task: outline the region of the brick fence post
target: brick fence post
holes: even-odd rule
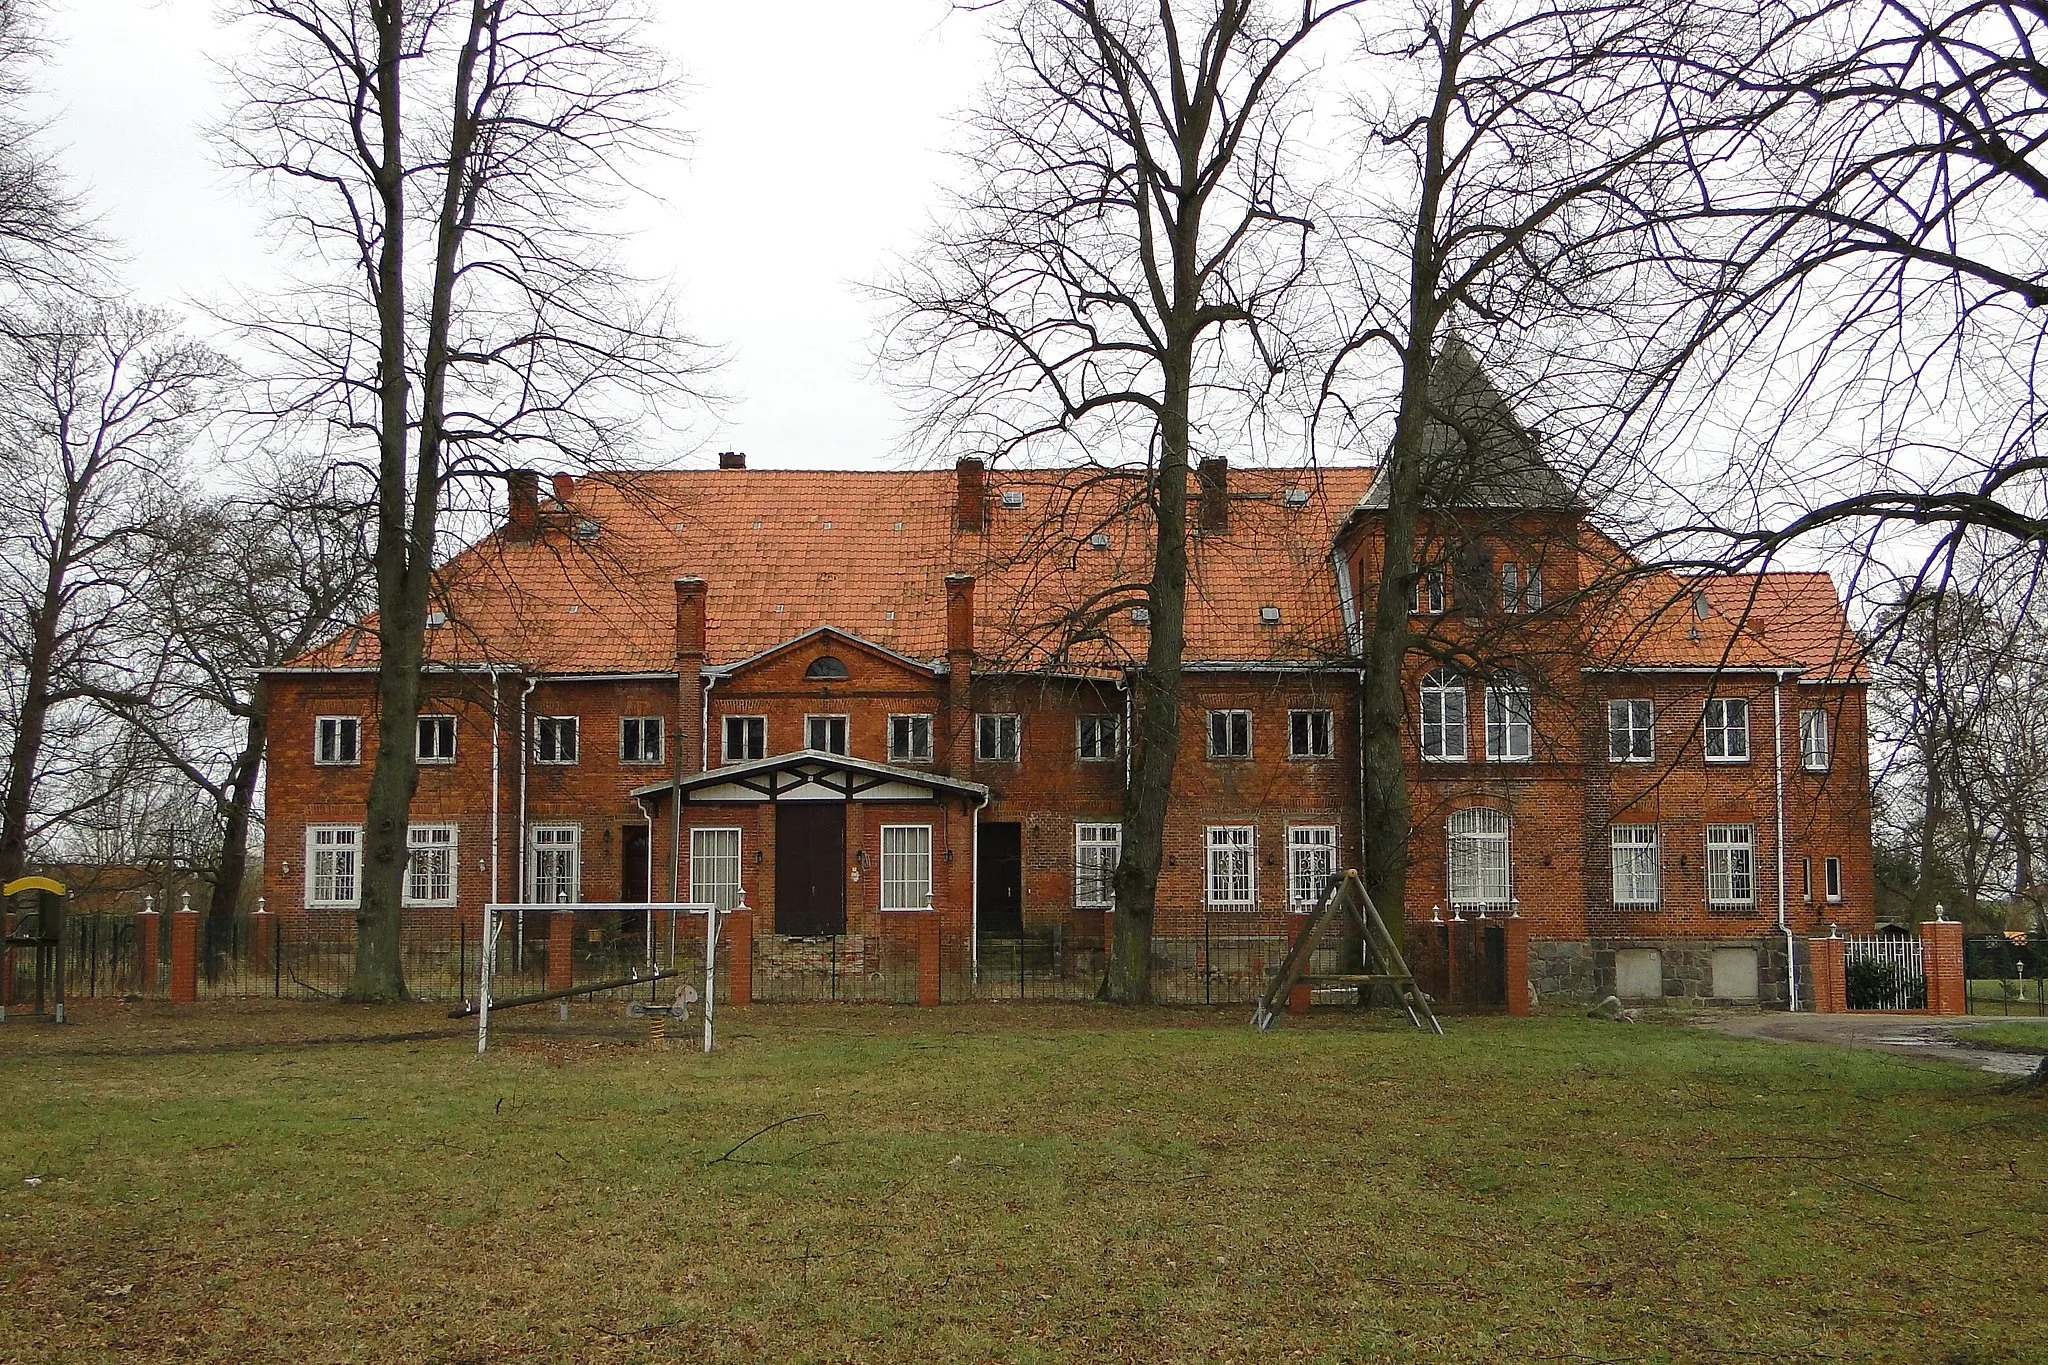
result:
[[[1926,1008],[1930,1013],[1940,1015],[1961,1015],[1967,1012],[1967,983],[1964,970],[1962,924],[1944,919],[1921,924],[1922,960],[1926,986]]]
[[[12,991],[15,963],[13,948],[0,949],[0,1012],[12,1005]],[[10,936],[15,929],[16,917],[12,910],[0,911],[0,932]]]
[[[1526,1017],[1531,1014],[1529,970],[1529,921],[1513,914],[1505,923],[1504,949],[1507,1011],[1510,1016]]]
[[[1846,940],[1829,937],[1809,940],[1809,982],[1813,1011],[1821,1013],[1847,1013],[1845,965]]]
[[[266,908],[263,899],[259,898],[250,920],[250,935],[248,954],[251,970],[259,975],[272,970],[277,944],[276,919]]]
[[[917,924],[919,1005],[927,1007],[936,1006],[940,1003],[941,945],[940,914],[936,911],[929,910],[916,915]]]
[[[159,981],[160,929],[160,913],[152,908],[146,908],[135,916],[134,930],[136,937],[136,993],[145,997],[157,994]]]
[[[566,989],[573,985],[573,943],[575,927],[575,912],[567,908],[550,912],[546,982],[548,990]]]
[[[1286,1002],[1287,1013],[1294,1016],[1306,1016],[1311,1012],[1313,1000],[1312,987],[1308,981],[1298,981],[1290,988]]]
[[[192,908],[187,894],[181,907],[172,917],[171,934],[170,994],[174,1003],[193,1003],[197,998],[199,927],[200,914]]]
[[[732,1005],[749,1005],[752,1000],[751,986],[754,940],[754,914],[751,909],[740,907],[728,913],[722,936],[725,940],[728,954],[728,1003]]]

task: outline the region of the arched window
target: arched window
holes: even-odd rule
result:
[[[825,655],[817,658],[808,666],[804,675],[805,680],[816,681],[844,680],[851,676],[844,662],[835,656]]]
[[[1447,825],[1449,856],[1449,897],[1455,910],[1482,913],[1507,913],[1511,907],[1512,891],[1509,818],[1502,812],[1484,808],[1466,808],[1453,813]]]
[[[1466,759],[1466,689],[1459,675],[1447,668],[1439,668],[1425,675],[1421,685],[1421,713],[1420,720],[1422,756],[1425,760],[1460,761]]]

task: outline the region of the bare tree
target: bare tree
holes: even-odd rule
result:
[[[88,740],[106,704],[124,702],[122,612],[142,576],[140,541],[168,502],[185,445],[209,416],[228,367],[218,354],[180,337],[168,315],[147,310],[61,306],[0,326],[0,601],[0,641],[9,675],[12,740],[0,800],[0,881],[19,875],[36,836],[107,799],[107,781],[72,780],[99,773]],[[59,789],[66,795],[54,804],[40,798]]]
[[[232,164],[284,190],[280,229],[302,248],[308,279],[249,328],[272,357],[275,412],[322,425],[337,460],[360,462],[374,478],[378,744],[368,796],[354,999],[404,998],[399,939],[408,809],[418,779],[414,743],[427,610],[447,505],[459,480],[493,477],[543,451],[581,465],[621,461],[641,420],[690,390],[694,352],[677,334],[662,302],[626,273],[598,220],[617,203],[636,158],[669,150],[675,139],[662,122],[674,93],[658,55],[638,41],[641,11],[622,0],[242,0],[235,8],[256,30],[256,48],[237,73],[243,102],[227,133]]]
[[[30,73],[45,51],[34,24],[40,5],[34,0],[0,0],[0,285],[11,289],[60,287],[75,283],[83,273],[81,254],[96,243],[84,221],[78,200],[67,188],[56,165],[40,145],[43,128],[21,112],[30,90]]]
[[[890,286],[899,311],[886,354],[922,388],[924,429],[934,437],[994,459],[1045,447],[1093,462],[1127,484],[1155,527],[1143,568],[1082,605],[1082,618],[1141,603],[1149,610],[1149,638],[1135,674],[1135,729],[1106,995],[1129,1004],[1150,1000],[1150,945],[1168,802],[1179,739],[1190,544],[1188,505],[1193,457],[1246,432],[1284,366],[1286,301],[1307,277],[1311,223],[1303,190],[1290,179],[1289,117],[1300,113],[1307,44],[1358,0],[1312,0],[1292,7],[1251,0],[1023,0],[1005,8],[1003,73],[972,120],[968,183],[924,254]]]

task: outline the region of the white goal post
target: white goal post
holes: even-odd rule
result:
[[[675,962],[677,916],[697,915],[706,917],[703,1001],[703,1051],[712,1051],[715,998],[715,968],[721,917],[730,914],[709,903],[654,902],[490,903],[484,907],[483,939],[479,970],[477,1051],[480,1055],[487,1051],[492,1000],[492,981],[504,918],[508,915],[539,915],[557,912],[590,913],[619,913],[645,916],[645,964],[649,971],[646,979],[635,974],[634,980],[651,979],[659,968],[654,929],[656,914],[670,914],[666,960]]]

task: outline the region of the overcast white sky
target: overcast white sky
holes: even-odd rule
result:
[[[876,313],[857,286],[880,275],[890,252],[911,249],[948,171],[949,118],[968,104],[986,73],[989,50],[971,16],[950,15],[947,0],[777,0],[659,0],[660,38],[692,87],[681,120],[696,140],[687,161],[660,169],[650,188],[664,201],[635,257],[674,278],[694,332],[732,357],[717,381],[736,400],[699,451],[744,449],[755,466],[886,466],[895,462],[902,417],[892,398],[868,372]],[[256,190],[216,165],[204,132],[226,100],[212,61],[232,54],[237,33],[216,23],[218,0],[51,0],[50,34],[59,44],[43,79],[53,114],[52,143],[128,256],[127,278],[138,299],[173,304],[216,296],[230,285],[263,284],[268,270]]]

